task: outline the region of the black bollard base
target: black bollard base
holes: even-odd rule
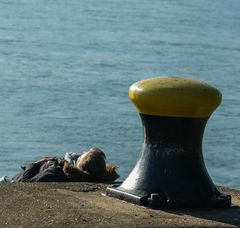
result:
[[[135,195],[126,191],[126,190],[122,189],[120,184],[114,184],[110,186],[109,186],[106,191],[106,195],[115,198],[126,201],[130,203],[136,204],[142,206],[148,207],[154,209],[166,209],[189,208],[224,208],[231,207],[231,196],[223,193],[218,192],[218,190],[216,190],[216,197],[210,199],[200,200],[186,200],[172,199],[168,198],[160,193],[150,193],[142,196],[140,195]]]
[[[144,140],[141,155],[136,165],[125,181],[120,185],[113,185],[107,189],[107,195],[143,206],[154,208],[176,208],[183,207],[187,208],[196,207],[231,207],[231,196],[220,193],[215,186],[208,173],[205,166],[201,147],[204,128],[208,118],[182,118],[158,116],[153,116],[140,114],[144,129]]]

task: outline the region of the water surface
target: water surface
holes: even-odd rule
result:
[[[240,2],[235,0],[196,0],[192,1],[152,0],[113,1],[79,0],[62,1],[58,0],[9,0],[0,2],[0,148],[0,176],[6,175],[11,176],[18,171],[21,165],[47,155],[62,155],[68,151],[82,151],[94,146],[102,148],[106,153],[110,161],[117,163],[120,167],[119,171],[123,180],[133,167],[140,153],[142,140],[142,128],[139,116],[128,97],[128,87],[136,81],[155,76],[183,76],[206,81],[220,90],[223,95],[222,105],[218,108],[209,121],[204,138],[203,146],[206,165],[215,183],[237,188],[240,188],[240,152],[240,121],[239,97],[240,67],[239,61],[240,57]]]

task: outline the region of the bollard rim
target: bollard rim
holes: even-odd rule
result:
[[[170,77],[156,77],[143,80],[137,82],[132,85],[129,89],[129,97],[132,101],[136,107],[139,113],[149,115],[161,116],[180,117],[192,117],[194,118],[209,117],[217,107],[221,104],[222,96],[221,92],[216,88],[210,85],[205,82],[188,78],[182,77],[177,77],[174,76]]]

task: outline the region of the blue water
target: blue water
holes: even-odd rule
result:
[[[128,97],[128,89],[131,84],[139,80],[156,76],[183,76],[206,81],[220,90],[223,95],[223,102],[208,122],[204,137],[203,148],[207,169],[215,183],[240,189],[240,110],[239,106],[240,86],[240,0],[196,0],[192,1],[186,0],[179,1],[165,0],[101,0],[70,0],[66,1],[56,0],[1,0],[0,6],[0,176],[6,175],[11,176],[19,171],[21,165],[47,155],[63,155],[68,151],[82,151],[94,146],[102,148],[111,162],[117,163],[123,180],[131,170],[139,157],[142,140],[142,128],[139,116]]]

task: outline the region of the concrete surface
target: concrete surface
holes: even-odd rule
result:
[[[173,210],[169,211],[163,210],[156,210],[145,208],[112,198],[103,195],[107,185],[103,184],[89,183],[15,183],[17,184],[0,185],[0,199],[1,203],[0,212],[0,227],[20,228],[33,227],[105,227],[240,227],[240,191],[224,188],[219,190],[232,195],[235,206],[227,209],[199,209]]]

